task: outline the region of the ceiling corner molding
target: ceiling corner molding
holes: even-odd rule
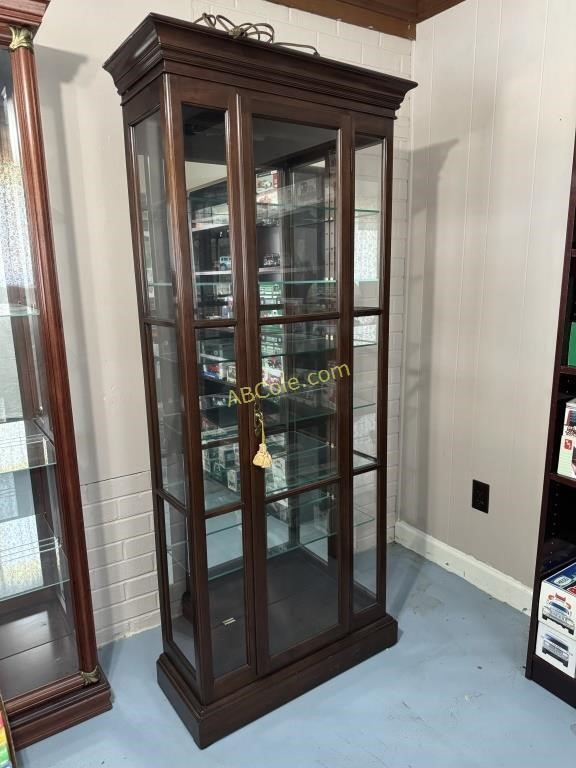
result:
[[[418,0],[417,7],[416,22],[420,22],[432,17],[459,4],[464,0]]]
[[[414,20],[416,13],[416,0],[270,0],[270,2],[322,16],[343,21],[347,23],[410,39],[415,39],[416,29]]]
[[[270,2],[363,27],[409,39],[416,39],[416,24],[464,1],[462,0],[270,0]]]

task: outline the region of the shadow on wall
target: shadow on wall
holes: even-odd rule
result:
[[[435,252],[437,215],[436,204],[437,196],[434,192],[450,151],[459,143],[455,139],[421,149],[411,153],[412,189],[426,190],[426,194],[412,199],[409,214],[411,220],[420,215],[426,215],[425,249],[424,258],[417,261],[421,268],[406,275],[411,284],[405,288],[407,302],[416,295],[421,302],[421,331],[419,341],[410,342],[407,327],[405,331],[406,345],[401,433],[410,428],[422,436],[430,434],[429,424],[422,421],[430,418],[430,376],[432,357],[432,339],[430,334],[434,309],[434,285],[436,278]],[[427,531],[427,500],[429,492],[429,445],[426,439],[418,440],[415,456],[407,457],[402,449],[402,462],[401,493],[405,495],[405,488],[412,483],[416,485],[415,495],[418,504],[419,524],[422,530]],[[399,561],[390,569],[389,612],[398,617],[406,603],[419,573],[419,568],[413,567],[402,573],[398,572],[403,562]],[[406,306],[405,317],[411,317]],[[441,452],[444,446],[438,445],[436,449]],[[413,261],[411,252],[407,258]]]
[[[111,301],[112,291],[102,291],[102,286],[113,281],[116,233],[110,220],[109,198],[101,197],[101,191],[111,182],[102,177],[109,172],[111,151],[117,147],[111,140],[111,131],[117,129],[121,137],[121,112],[117,109],[118,125],[110,125],[107,121],[106,103],[100,102],[99,90],[104,82],[111,98],[116,102],[115,90],[98,63],[81,55],[38,45],[35,51],[37,63],[46,157],[49,178],[51,210],[72,396],[81,484],[100,478],[99,459],[110,447],[106,429],[102,429],[102,414],[96,411],[103,398],[101,392],[110,392],[111,403],[114,395],[113,387],[106,390],[104,380],[110,366],[110,358],[119,352],[107,338],[104,349],[100,312],[110,315],[106,325],[123,328],[123,302]],[[123,164],[114,183],[115,188],[120,179],[125,180]],[[93,92],[92,103],[80,100]]]
[[[67,334],[66,341],[69,375],[86,394],[83,400],[83,408],[94,430],[94,415],[91,408],[91,384],[86,355],[87,343],[82,306],[81,275],[81,257],[76,244],[81,241],[82,234],[77,232],[78,220],[74,214],[79,201],[73,199],[70,182],[70,167],[63,109],[63,86],[74,81],[80,68],[87,60],[83,56],[37,45],[35,52],[38,75],[46,160],[48,168],[50,192],[50,207],[62,306],[69,318],[73,319],[74,335]],[[65,337],[68,323],[64,322]]]

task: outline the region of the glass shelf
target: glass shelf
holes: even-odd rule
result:
[[[274,412],[264,410],[265,425],[269,430],[280,425],[286,420],[295,423],[336,415],[336,406],[319,406],[313,402],[300,402],[296,399],[303,396],[301,392],[287,392],[278,396],[267,398],[262,401],[265,408],[269,404],[280,407]],[[208,447],[217,441],[234,442],[239,441],[238,426],[236,423],[222,426],[215,425],[211,428],[202,427],[202,448]],[[359,411],[375,407],[376,403],[354,396],[353,411]],[[320,394],[329,392],[331,388],[325,387],[311,387],[306,390],[306,395]],[[229,409],[227,404],[214,406],[209,410],[224,409]],[[293,409],[285,413],[279,412],[284,405]],[[170,424],[170,430],[180,434],[180,429]],[[205,409],[201,407],[201,414],[205,413]],[[200,400],[205,400],[207,396],[202,396]],[[365,465],[358,463],[358,467]]]
[[[56,537],[46,519],[39,515],[22,516],[0,522],[0,601],[16,596],[59,584],[68,579],[67,561],[60,539]]]
[[[362,469],[367,467],[376,466],[377,462],[376,458],[356,450],[353,450],[353,470]]]
[[[257,226],[278,226],[280,218],[296,216],[297,222],[291,222],[291,227],[299,227],[331,224],[335,223],[336,208],[322,203],[302,203],[298,204],[257,202]],[[199,217],[189,220],[193,234],[214,230],[230,229],[229,215],[221,214],[219,220],[214,220],[219,216]],[[379,210],[364,208],[358,208],[354,210],[354,219],[372,218],[381,215]],[[309,212],[309,217],[303,221],[304,212]]]
[[[33,421],[13,421],[0,424],[0,474],[10,473],[53,465],[56,461],[54,446],[41,429]]]
[[[9,317],[16,317],[39,316],[39,311],[37,308],[19,304],[4,304],[0,304],[0,318]]]
[[[293,430],[288,433],[284,432],[270,435],[267,441],[268,449],[272,458],[272,467],[265,472],[265,486],[267,495],[277,494],[301,486],[329,478],[337,473],[336,452],[335,446],[328,442],[298,431]],[[322,452],[326,454],[325,458],[322,457]]]
[[[227,505],[241,501],[240,493],[230,489],[217,479],[206,473],[204,475],[204,495],[206,511],[210,511]]]
[[[231,574],[242,568],[242,515],[240,510],[206,520],[206,535],[217,540],[209,547],[213,553],[222,552],[222,563],[210,578],[212,580]],[[272,513],[267,513],[267,558],[275,557],[303,547],[312,547],[328,540],[337,535],[338,531],[328,531],[313,521],[299,525],[300,536],[298,542],[290,542],[289,533],[289,524],[279,519]],[[356,508],[354,514],[354,525],[355,529],[373,522],[376,517]],[[317,497],[299,505],[300,513],[305,512],[305,508],[322,502],[323,498],[329,499],[327,494],[320,490]],[[183,550],[183,541],[173,545],[172,549],[179,546]],[[208,567],[215,567],[210,562]],[[180,567],[184,568],[183,564],[179,563]],[[172,560],[176,559],[172,553]]]

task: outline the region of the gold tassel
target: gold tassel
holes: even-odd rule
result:
[[[253,459],[253,464],[264,469],[272,467],[272,458],[267,448],[264,427],[264,420],[262,414],[258,412],[255,415],[261,427],[262,436],[258,451]]]

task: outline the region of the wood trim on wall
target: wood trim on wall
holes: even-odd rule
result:
[[[312,13],[329,18],[341,20],[351,24],[410,39],[416,39],[416,24],[461,2],[464,0],[270,0],[271,2]]]

